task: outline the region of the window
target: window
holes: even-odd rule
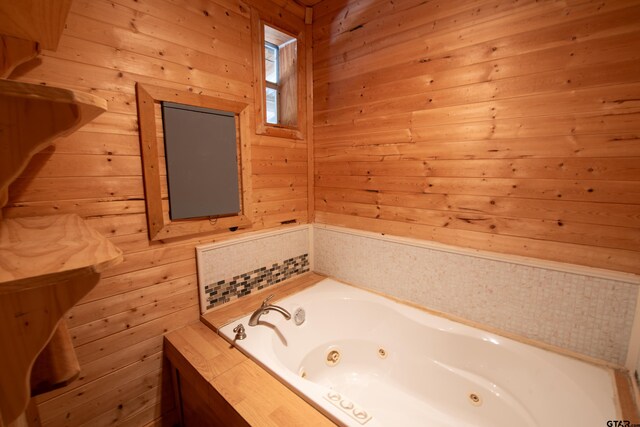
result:
[[[252,8],[251,13],[253,53],[254,57],[254,78],[257,83],[254,87],[256,119],[256,134],[296,139],[304,139],[303,129],[306,122],[305,102],[306,102],[305,57],[304,24],[297,28],[280,27],[281,20],[265,11],[266,16],[261,16],[257,10]]]
[[[268,25],[264,25],[264,53],[265,87],[265,101],[266,123],[287,126],[297,126],[297,72],[296,68],[297,62],[297,43],[295,38]]]

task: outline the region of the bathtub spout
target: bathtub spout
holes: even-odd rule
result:
[[[258,325],[259,320],[262,315],[270,311],[274,311],[278,312],[284,316],[286,320],[291,320],[291,314],[285,309],[279,306],[273,305],[267,302],[275,295],[271,295],[265,299],[260,307],[252,314],[248,323],[249,326],[254,326]]]

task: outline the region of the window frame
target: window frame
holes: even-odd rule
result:
[[[145,84],[136,83],[136,95],[144,181],[146,210],[149,239],[154,241],[210,232],[250,227],[252,223],[251,136],[250,132],[253,112],[253,104],[233,100],[214,97]],[[162,188],[168,184],[159,173],[165,166],[160,164],[159,148],[155,105],[163,101],[233,112],[239,129],[238,140],[238,160],[240,172],[238,189],[240,193],[240,211],[238,215],[223,216],[201,219],[185,219],[171,220],[162,198]]]
[[[304,140],[306,129],[306,70],[304,28],[291,28],[273,21],[271,17],[263,16],[253,7],[251,13],[252,40],[253,50],[254,88],[255,117],[257,134],[285,138]],[[267,123],[266,118],[266,93],[265,50],[264,24],[272,27],[296,39],[297,47],[296,69],[297,111],[297,122],[295,126]]]
[[[265,77],[264,81],[265,87],[265,122],[269,125],[277,125],[278,123],[273,123],[268,121],[266,116],[267,112],[266,93],[266,89],[271,89],[276,91],[276,120],[280,119],[280,75],[280,66],[279,62],[280,60],[279,47],[271,42],[264,41],[265,51],[267,46],[275,51],[275,56],[276,60],[275,65],[276,81],[275,83],[267,80],[266,75],[266,64],[265,67]],[[266,61],[266,55],[265,59],[264,64]]]

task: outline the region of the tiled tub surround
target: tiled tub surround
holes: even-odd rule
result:
[[[299,226],[271,232],[246,235],[237,239],[197,247],[197,254],[201,309],[203,313],[216,306],[311,270],[360,286],[406,300],[433,310],[562,348],[620,366],[625,365],[630,342],[637,347],[638,343],[632,339],[632,330],[638,297],[638,277],[629,275],[612,273],[557,263],[542,262],[448,247],[420,241],[316,224]]]
[[[196,248],[197,255],[201,313],[203,313],[216,306],[248,294],[255,290],[262,289],[308,271],[310,267],[309,252],[310,248],[309,225],[304,225],[271,232],[250,234],[240,238],[218,243],[203,245]]]
[[[286,260],[281,264],[275,263],[270,266],[263,266],[252,271],[235,276],[230,279],[224,279],[213,284],[205,285],[204,290],[206,297],[207,305],[206,310],[221,304],[248,294],[253,290],[259,290],[288,279],[305,272],[309,271],[308,253],[300,256]]]
[[[483,254],[463,253],[408,239],[395,238],[343,228],[315,225],[313,238],[316,272],[418,304],[424,307],[563,348],[617,365],[624,365],[630,340],[638,291],[637,278],[616,280],[520,263],[497,260]]]

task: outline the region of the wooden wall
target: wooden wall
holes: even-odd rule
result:
[[[453,245],[630,272],[640,274],[640,1],[432,0],[372,1],[324,0],[314,7],[313,44],[314,97],[315,221],[425,239]]]
[[[462,246],[640,273],[640,128],[640,1],[605,1],[373,0],[367,1],[323,0],[314,7],[314,77],[315,201],[317,221],[427,239]],[[109,100],[109,112],[37,157],[10,190],[10,202],[3,212],[6,217],[76,212],[125,251],[125,262],[106,273],[98,286],[67,317],[83,370],[79,381],[37,399],[44,425],[143,425],[171,412],[168,387],[162,387],[162,334],[198,319],[194,246],[229,234],[154,243],[147,240],[134,88],[135,81],[216,95],[220,93],[241,99],[253,99],[249,9],[241,0],[75,0],[57,52],[44,51],[39,64],[20,68],[15,79],[88,91]],[[252,149],[254,229],[275,227],[288,220],[307,221],[307,149],[306,142],[255,135]],[[291,0],[253,0],[248,2],[290,23],[302,25],[305,11]]]
[[[304,9],[287,0],[242,2],[238,0],[75,0],[57,52],[43,51],[39,63],[21,68],[12,78],[31,82],[83,90],[107,99],[110,111],[68,138],[58,140],[52,148],[38,155],[10,189],[10,200],[3,214],[8,217],[74,212],[86,218],[88,223],[107,236],[126,253],[124,263],[105,272],[99,285],[70,312],[67,320],[82,368],[80,379],[67,387],[36,399],[44,425],[143,425],[158,419],[164,411],[166,421],[171,418],[172,395],[162,378],[162,334],[199,319],[195,244],[238,235],[242,231],[167,242],[149,242],[147,236],[134,84],[140,82],[211,95],[223,94],[236,99],[253,99],[249,3],[293,25],[304,26]],[[307,222],[307,142],[253,135],[252,153],[254,230],[280,226],[283,221]]]

